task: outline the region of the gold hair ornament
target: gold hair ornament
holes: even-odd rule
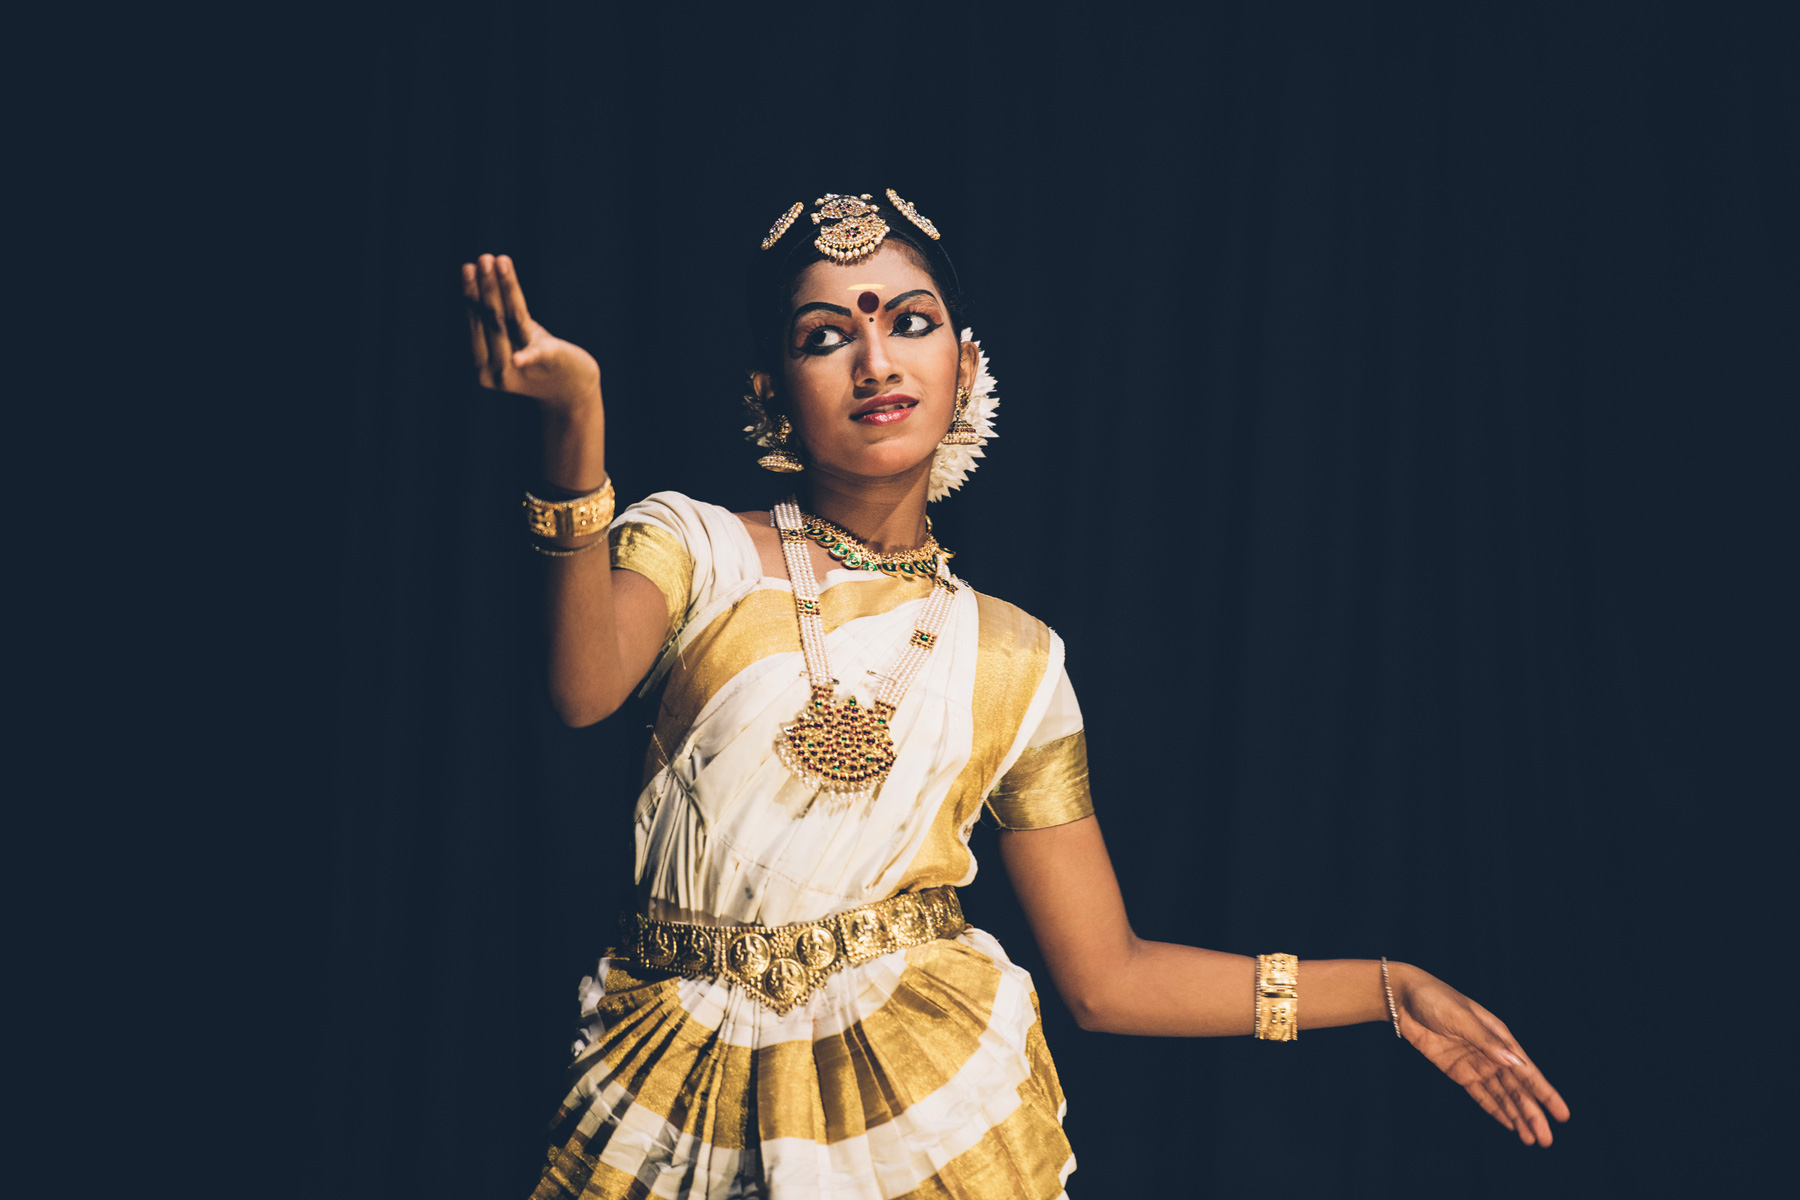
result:
[[[793,224],[804,210],[804,204],[796,201],[774,224],[761,244],[761,249],[765,251],[774,246]]]
[[[828,193],[814,202],[821,207],[811,215],[814,225],[822,226],[814,244],[821,253],[840,263],[850,263],[874,253],[890,230],[887,222],[878,215],[878,206],[870,203],[870,195],[852,196]]]
[[[911,203],[901,198],[892,188],[887,188],[886,194],[896,209],[931,239],[935,241],[940,239],[940,233],[933,223],[922,215]]]

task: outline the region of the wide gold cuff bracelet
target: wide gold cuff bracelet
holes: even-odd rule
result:
[[[713,978],[734,982],[777,1013],[786,1013],[836,972],[897,950],[960,934],[967,927],[954,886],[945,886],[904,894],[820,920],[774,927],[750,925],[712,926],[628,916],[625,933],[636,964],[691,978]]]
[[[544,538],[583,536],[604,532],[611,524],[614,514],[614,489],[610,476],[602,487],[593,492],[569,500],[555,501],[544,500],[526,492],[524,503],[528,527],[531,533]]]
[[[1299,960],[1293,954],[1277,953],[1258,956],[1255,989],[1255,1035],[1258,1039],[1282,1041],[1297,1040],[1297,979]]]

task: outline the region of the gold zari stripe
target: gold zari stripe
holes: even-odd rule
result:
[[[674,990],[677,979],[641,983],[616,965],[608,972],[599,1011],[607,1030],[573,1065],[579,1081],[556,1118],[558,1125],[584,1108],[577,1131],[592,1136],[606,1121],[589,1102],[597,1080],[609,1077],[632,1098],[630,1102],[658,1115],[680,1133],[729,1150],[753,1146],[758,1138],[802,1138],[824,1145],[850,1140],[899,1116],[910,1105],[947,1085],[970,1061],[991,1021],[1000,975],[990,958],[960,942],[940,940],[911,950],[894,992],[872,1013],[835,1035],[749,1047],[723,1042],[714,1029],[684,1011]]]
[[[714,694],[755,662],[776,653],[801,652],[792,592],[764,587],[749,593],[688,638],[664,685],[652,743],[646,759],[646,779],[664,764],[658,747],[672,754]],[[883,613],[928,595],[928,581],[886,577],[880,579],[843,581],[826,588],[819,597],[821,619],[828,634],[854,620]]]
[[[645,523],[633,522],[619,525],[608,535],[613,569],[629,570],[648,578],[664,594],[670,621],[664,633],[676,628],[690,601],[694,569],[694,562],[676,536],[662,527]]]
[[[822,920],[779,926],[712,926],[634,917],[633,957],[639,964],[690,978],[711,978],[732,981],[778,1013],[786,1013],[836,972],[894,951],[959,934],[967,927],[954,887],[942,887],[916,893],[905,893]]]
[[[1084,730],[1025,751],[989,795],[988,806],[1002,829],[1029,830],[1064,825],[1093,815]]]
[[[940,942],[908,952],[908,966],[888,1002],[856,1024],[830,1037],[778,1043],[754,1049],[722,1042],[715,1031],[682,1010],[672,991],[674,980],[637,985],[616,965],[608,974],[601,1009],[608,1023],[606,1036],[575,1064],[578,1076],[608,1075],[632,1107],[641,1106],[669,1121],[669,1133],[725,1151],[753,1151],[764,1141],[797,1137],[822,1146],[843,1144],[902,1116],[907,1109],[950,1083],[973,1054],[990,1022],[998,974],[990,959],[959,942]],[[1034,1019],[1026,1035],[1025,1055],[1032,1073],[1017,1089],[1021,1107],[907,1196],[1052,1196],[1070,1151],[1057,1116],[1063,1097],[1054,1063],[1043,1038],[1033,995]],[[591,1102],[597,1088],[591,1083],[570,1095],[553,1123],[554,1147],[533,1200],[618,1200],[647,1194],[631,1173],[597,1161],[613,1122]]]
[[[1045,678],[1051,647],[1050,628],[1023,610],[997,598],[977,593],[979,637],[972,701],[973,731],[970,759],[954,781],[920,849],[902,877],[901,887],[914,888],[962,881],[970,870],[971,856],[961,832],[976,813],[1005,756],[1016,741],[1031,704]]]

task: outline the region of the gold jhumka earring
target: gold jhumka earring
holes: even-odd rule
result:
[[[952,422],[941,444],[948,445],[978,445],[981,439],[977,429],[966,417],[972,394],[968,387],[957,387],[956,398],[957,403]]]
[[[805,470],[803,462],[789,445],[792,437],[792,425],[785,415],[776,416],[776,429],[773,435],[769,451],[757,460],[759,466],[767,470],[778,473],[795,473]]]

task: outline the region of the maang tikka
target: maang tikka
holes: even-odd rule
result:
[[[854,262],[878,249],[889,230],[888,223],[878,215],[879,206],[870,202],[870,195],[853,196],[828,193],[814,201],[820,207],[812,215],[813,223],[822,227],[814,242],[815,247],[823,254],[842,264]]]

